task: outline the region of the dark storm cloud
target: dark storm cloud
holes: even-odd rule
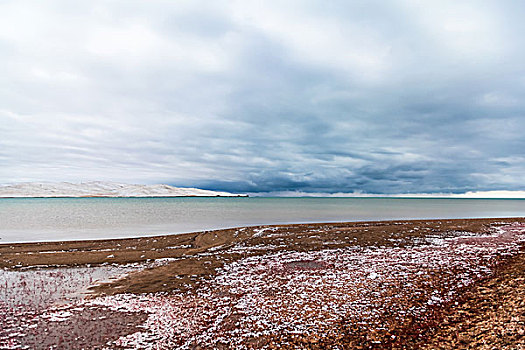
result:
[[[268,192],[459,193],[468,191],[523,190],[525,134],[525,48],[522,42],[524,7],[513,1],[392,1],[350,1],[208,2],[124,1],[75,4],[58,1],[5,1],[0,6],[0,182],[107,180],[150,183],[163,182],[181,186],[194,186],[239,192]]]

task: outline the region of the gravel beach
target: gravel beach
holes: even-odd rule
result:
[[[271,348],[310,349],[404,349],[495,348],[520,349],[524,347],[525,312],[524,257],[525,219],[461,219],[457,220],[423,220],[262,226],[133,239],[0,245],[0,323],[0,348],[69,349],[95,348],[120,349],[204,349],[208,348],[241,349]]]

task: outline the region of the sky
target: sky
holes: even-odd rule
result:
[[[450,193],[525,190],[525,5],[518,1],[380,0],[346,1],[210,1],[134,0],[111,1],[5,0],[0,2],[0,183],[40,181],[112,181],[149,184],[158,183],[236,192],[265,193],[353,193],[376,194]]]

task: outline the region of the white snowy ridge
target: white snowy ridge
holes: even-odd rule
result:
[[[212,197],[219,196],[223,197],[246,196],[237,194],[192,188],[181,188],[163,184],[147,185],[117,183],[96,181],[97,182],[73,183],[66,182],[54,183],[49,182],[35,183],[24,183],[0,185],[0,198],[27,197],[174,197],[197,196],[203,197],[208,196]]]

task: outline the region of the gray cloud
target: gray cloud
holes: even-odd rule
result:
[[[495,190],[523,190],[525,134],[525,48],[522,42],[524,6],[512,1],[391,1],[337,1],[328,3],[317,1],[214,2],[184,1],[95,1],[81,4],[58,0],[42,2],[2,1],[0,13],[0,182],[108,180],[149,183],[164,182],[176,185],[245,192],[277,191],[395,193],[455,192]]]

